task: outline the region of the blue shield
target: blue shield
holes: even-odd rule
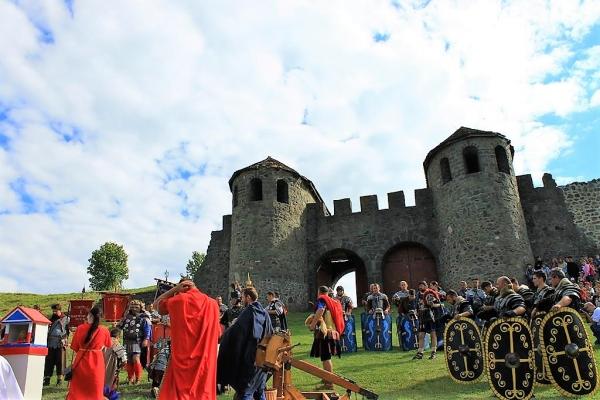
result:
[[[412,319],[405,315],[399,315],[397,319],[397,329],[398,339],[400,344],[403,351],[410,351],[416,349],[417,345],[418,325],[416,327],[414,323],[418,321]]]
[[[355,320],[354,315],[346,316],[345,325],[345,329],[343,334],[341,337],[341,348],[343,353],[357,352],[357,346],[355,324]]]
[[[388,351],[392,349],[392,321],[390,315],[374,314],[363,314],[360,318],[365,320],[363,327],[363,344],[366,351]]]

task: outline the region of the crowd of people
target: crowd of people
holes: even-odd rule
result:
[[[260,304],[258,291],[253,287],[242,287],[232,283],[228,306],[219,295],[214,300],[210,318],[205,318],[211,327],[190,329],[193,322],[188,307],[194,303],[193,299],[178,302],[174,300],[191,292],[208,308],[208,297],[198,291],[190,281],[185,281],[168,293],[158,298],[154,305],[156,315],[143,313],[143,308],[130,307],[130,313],[117,327],[125,332],[128,326],[135,326],[137,337],[125,335],[125,347],[119,354],[127,354],[128,373],[134,384],[138,378],[138,353],[148,338],[142,321],[136,317],[141,311],[146,321],[158,318],[160,314],[169,314],[173,330],[170,345],[170,353],[162,364],[178,365],[182,368],[168,368],[169,372],[176,370],[170,378],[166,376],[159,397],[170,398],[165,393],[177,393],[182,399],[203,397],[186,397],[182,393],[200,393],[198,387],[191,387],[189,382],[203,381],[215,379],[217,391],[233,388],[238,399],[264,399],[268,374],[254,365],[257,346],[266,337],[287,329],[287,308],[276,291],[267,292],[265,305]],[[424,358],[425,336],[429,334],[432,344],[429,359],[436,358],[438,338],[442,337],[445,324],[451,319],[461,317],[472,318],[481,328],[501,317],[514,317],[531,318],[539,312],[564,307],[570,307],[583,313],[588,317],[598,346],[600,342],[600,308],[597,303],[600,292],[589,292],[586,283],[594,284],[596,280],[587,279],[582,267],[576,276],[574,270],[569,271],[560,266],[552,268],[536,262],[530,279],[523,285],[515,277],[500,276],[493,282],[474,278],[459,282],[455,290],[443,290],[437,281],[419,282],[416,289],[409,288],[407,281],[401,281],[397,292],[389,299],[377,283],[370,284],[370,291],[362,298],[365,313],[381,312],[384,316],[391,313],[392,305],[396,306],[399,315],[414,318],[418,328],[418,347],[413,359],[418,360]],[[333,357],[341,354],[340,342],[346,322],[355,307],[340,285],[334,291],[329,287],[321,286],[314,304],[314,313],[307,321],[307,327],[315,333],[309,356],[320,358],[324,370],[333,371]],[[103,345],[114,350],[119,329],[92,341],[87,334],[92,328],[95,316],[91,312],[89,328],[78,335],[78,349],[90,341],[89,347]],[[203,374],[203,378],[186,376],[185,370],[191,370],[188,356],[176,359],[178,354],[197,354],[197,363],[204,365],[196,374]],[[199,354],[214,351],[214,363],[207,369],[208,358]],[[323,382],[321,389],[332,389],[331,383]],[[217,355],[216,349],[217,343],[221,344]],[[198,336],[204,337],[201,345]],[[175,311],[179,303],[179,313]]]
[[[264,338],[288,329],[287,308],[276,291],[267,291],[263,307],[256,289],[250,285],[243,288],[237,283],[232,284],[227,305],[219,295],[213,299],[200,292],[190,280],[183,280],[178,285],[158,297],[153,304],[145,305],[137,300],[131,301],[124,318],[110,329],[100,324],[101,311],[97,306],[91,309],[84,323],[75,330],[69,347],[76,353],[68,369],[65,352],[69,342],[69,317],[63,313],[60,304],[53,304],[48,333],[48,351],[44,372],[44,385],[48,385],[55,372],[58,385],[70,379],[67,399],[101,399],[117,387],[119,370],[126,369],[129,384],[138,384],[146,368],[152,381],[152,392],[156,397],[186,399],[215,398],[217,392],[230,388],[235,391],[237,399],[263,399],[268,376],[265,371],[254,366],[257,346]],[[547,265],[539,258],[526,269],[526,284],[513,277],[501,276],[494,281],[484,281],[474,278],[459,282],[456,289],[443,290],[437,281],[419,282],[416,288],[410,288],[406,281],[401,281],[398,290],[389,299],[374,282],[361,300],[365,313],[388,316],[395,305],[399,316],[413,319],[417,333],[417,351],[412,360],[424,359],[426,334],[431,338],[430,360],[436,357],[438,339],[442,338],[445,325],[452,318],[472,318],[482,329],[497,318],[508,317],[532,318],[538,313],[569,306],[582,313],[588,320],[596,340],[595,344],[600,346],[600,256],[581,259],[577,264],[571,257],[557,258]],[[340,342],[347,322],[354,310],[354,304],[341,285],[334,289],[322,285],[313,304],[314,312],[305,323],[315,336],[309,355],[320,359],[324,370],[333,371],[333,357],[341,354]],[[151,336],[156,323],[170,328],[170,335],[160,340]],[[331,383],[323,382],[322,389],[332,389]]]

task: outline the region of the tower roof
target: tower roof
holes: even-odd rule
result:
[[[229,181],[229,186],[231,190],[233,187],[233,181],[242,173],[249,171],[254,171],[267,168],[274,169],[283,170],[288,172],[304,181],[307,185],[310,191],[320,204],[324,205],[327,215],[329,211],[325,205],[324,202],[313,183],[309,179],[302,175],[292,168],[277,160],[269,156],[267,158],[244,168],[238,170],[234,172]]]
[[[232,186],[233,180],[240,174],[247,171],[257,170],[265,168],[280,169],[291,173],[297,176],[301,176],[297,171],[277,160],[269,156],[263,160],[241,169],[234,172],[232,176],[229,181],[230,189]]]
[[[423,164],[426,171],[431,159],[437,152],[446,147],[452,144],[465,139],[473,137],[491,137],[500,138],[506,140],[510,145],[510,140],[503,135],[499,133],[491,131],[485,131],[461,126],[461,127],[434,148],[428,152]]]

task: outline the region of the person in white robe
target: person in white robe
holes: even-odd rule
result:
[[[0,400],[23,400],[23,396],[11,366],[8,362],[4,357],[0,356]]]

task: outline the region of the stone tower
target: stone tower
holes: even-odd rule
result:
[[[490,279],[502,275],[514,276],[523,280],[525,265],[533,260],[512,161],[514,150],[507,138],[499,133],[477,130],[462,127],[427,154],[424,165],[428,188],[432,188],[439,229],[439,274],[442,281],[449,283],[453,287],[458,285],[458,281],[471,277]]]
[[[264,160],[235,172],[229,182],[232,195],[231,240],[228,278],[230,282],[238,281],[243,284],[249,274],[262,299],[268,290],[279,291],[290,308],[305,307],[308,300],[306,238],[306,208],[309,203],[322,203],[320,196],[310,181],[292,169],[276,160],[269,157]]]

